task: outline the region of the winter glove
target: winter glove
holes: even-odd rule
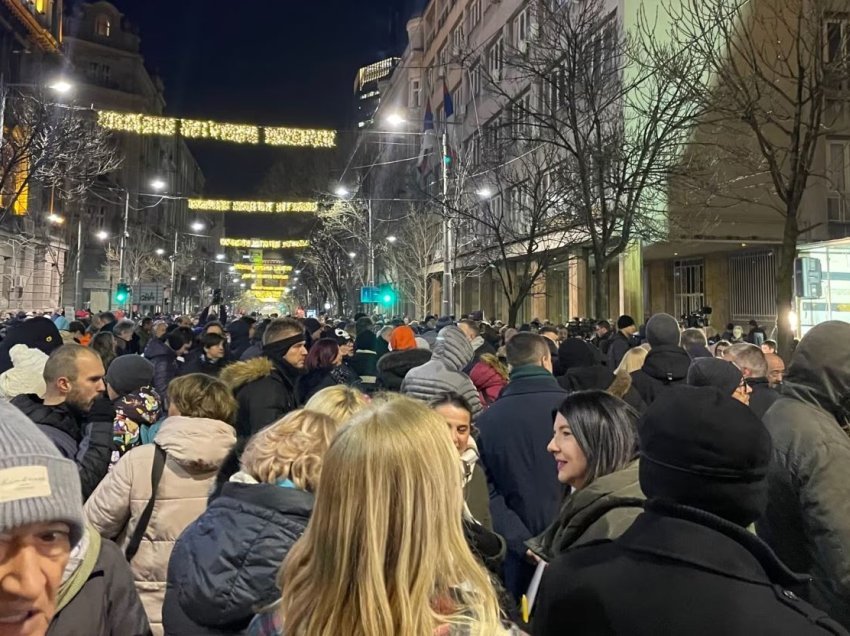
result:
[[[111,400],[107,396],[103,395],[95,400],[88,414],[88,421],[92,423],[109,422],[111,426],[115,419],[116,415],[116,410]]]

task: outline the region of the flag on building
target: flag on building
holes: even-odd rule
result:
[[[423,125],[423,138],[420,153],[417,164],[417,168],[420,174],[426,174],[430,168],[430,159],[433,154],[436,147],[436,136],[434,124],[434,118],[430,103],[430,95],[426,94],[426,106]]]
[[[443,81],[443,88],[444,110],[446,120],[454,114],[453,102],[452,97],[448,89],[445,79]]]
[[[447,142],[446,146],[446,156],[443,157],[443,161],[446,162],[448,167],[455,165],[457,161],[457,137],[456,132],[452,127],[454,123],[450,124],[449,120],[454,114],[453,100],[444,77],[443,82],[443,107],[445,118],[445,126]]]

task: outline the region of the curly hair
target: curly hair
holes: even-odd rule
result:
[[[209,375],[194,373],[176,378],[169,383],[167,393],[170,402],[182,416],[213,419],[232,424],[237,410],[237,404],[231,393],[230,389],[221,381]]]

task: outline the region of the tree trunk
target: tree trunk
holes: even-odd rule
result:
[[[508,317],[507,324],[512,327],[518,327],[517,322],[517,318],[523,303],[525,297],[521,297],[514,300],[509,303],[508,312]]]
[[[797,245],[799,234],[797,219],[797,211],[795,207],[789,207],[785,222],[782,247],[779,258],[779,265],[776,275],[776,294],[778,354],[788,363],[791,356],[793,340],[796,334],[792,329],[789,319],[789,314],[794,308],[794,265],[797,253]]]
[[[593,275],[594,279],[594,318],[597,320],[612,318],[617,318],[609,315],[608,298],[608,290],[607,269],[599,265],[599,260],[597,257]]]

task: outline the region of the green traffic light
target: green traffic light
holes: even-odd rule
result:
[[[390,304],[392,301],[392,296],[388,294],[387,294],[383,296],[383,302],[386,304]]]

